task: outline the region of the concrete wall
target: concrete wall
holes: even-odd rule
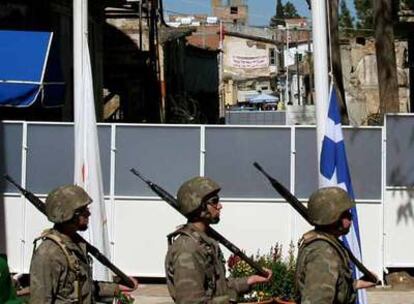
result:
[[[216,50],[219,48],[220,38],[220,27],[217,25],[212,25],[210,26],[203,26],[197,27],[195,32],[194,32],[189,36],[187,38],[188,43],[195,46],[206,49]]]
[[[224,22],[233,23],[243,24],[247,24],[248,16],[248,6],[246,5],[231,5],[229,6],[219,6],[213,7],[213,15],[218,17],[218,18]],[[233,10],[236,9],[236,11]]]

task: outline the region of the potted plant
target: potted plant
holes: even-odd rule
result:
[[[238,299],[238,302],[246,302],[251,303],[255,302],[266,303],[293,303],[294,295],[294,284],[295,268],[296,264],[294,252],[294,246],[291,242],[286,258],[282,256],[282,246],[277,243],[271,247],[269,252],[261,255],[259,251],[253,258],[260,266],[270,269],[273,273],[272,278],[269,283],[255,285],[252,289],[251,292]],[[230,277],[242,277],[254,274],[254,270],[245,262],[235,255],[231,255],[228,260],[228,266],[230,274]]]

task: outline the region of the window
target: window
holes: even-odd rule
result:
[[[230,8],[230,14],[238,14],[238,7],[233,6],[231,7]]]
[[[269,59],[270,65],[274,65],[272,66],[276,65],[276,52],[274,48],[270,48],[269,51]]]

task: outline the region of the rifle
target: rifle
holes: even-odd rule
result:
[[[77,238],[86,245],[87,251],[105,266],[109,268],[113,272],[120,278],[121,283],[131,288],[134,288],[135,284],[128,276],[117,267],[105,256],[95,247],[87,241],[80,235],[76,234]],[[3,176],[7,181],[17,188],[29,202],[33,205],[42,213],[46,216],[45,204],[35,195],[31,192],[27,190],[22,187],[7,174]]]
[[[264,277],[268,277],[268,273],[261,268],[257,263],[250,258],[236,246],[228,240],[218,232],[212,228],[208,227],[207,233],[214,239],[220,243],[224,246],[234,254],[238,256],[243,260],[251,267],[260,275]],[[185,217],[187,217],[179,210],[177,201],[175,197],[174,197],[160,186],[145,178],[135,169],[131,167],[130,171],[150,187],[153,192],[154,192],[163,200]]]
[[[268,179],[270,183],[277,192],[298,212],[309,224],[313,225],[310,220],[307,207],[304,206],[290,191],[274,178],[269,175],[256,161],[253,164],[255,168],[259,171]],[[354,255],[351,250],[347,247],[339,240],[338,241],[341,245],[347,252],[351,260],[359,270],[363,273],[366,280],[377,284],[381,284],[381,281],[376,278]]]

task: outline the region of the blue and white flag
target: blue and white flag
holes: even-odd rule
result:
[[[320,163],[320,187],[336,186],[340,187],[348,192],[349,196],[353,199],[355,199],[350,176],[342,130],[341,122],[341,118],[338,106],[337,94],[335,87],[331,85],[330,91],[328,115],[326,122],[326,128],[322,144]],[[352,215],[352,225],[348,234],[342,237],[344,243],[353,253],[357,259],[361,260],[361,247],[357,209],[355,206],[351,209]],[[358,298],[357,303],[362,304],[367,304],[366,290],[362,289],[358,290]],[[353,264],[353,275],[355,279],[359,278],[363,275]]]

